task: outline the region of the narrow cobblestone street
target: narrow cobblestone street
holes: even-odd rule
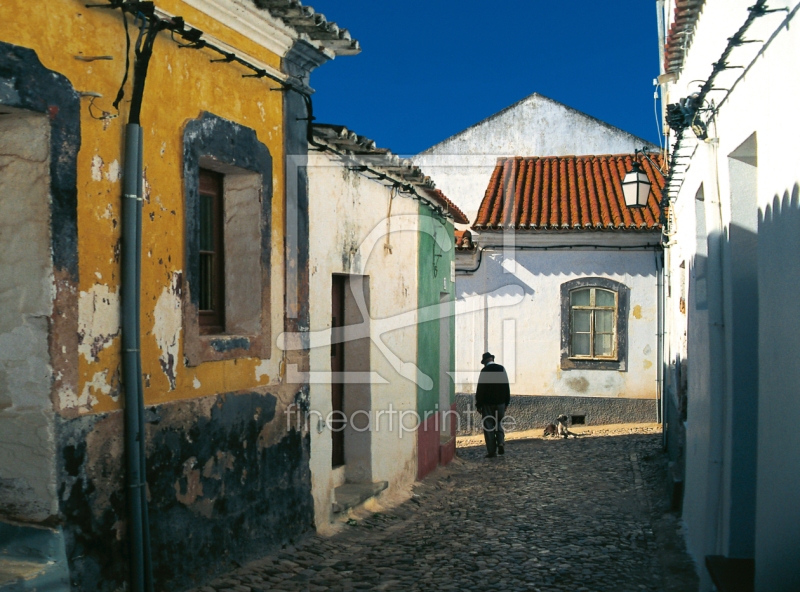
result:
[[[462,439],[455,462],[416,486],[413,498],[389,511],[372,514],[361,520],[350,519],[342,532],[330,537],[310,535],[291,548],[249,564],[197,590],[202,592],[291,591],[404,590],[603,591],[626,592],[641,591],[690,592],[698,588],[695,576],[677,531],[678,519],[669,513],[662,480],[664,470],[660,431],[653,428],[627,428],[614,431],[597,428],[579,438],[566,440],[536,438],[508,440],[504,457],[487,459],[479,438]]]

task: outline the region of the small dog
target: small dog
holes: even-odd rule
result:
[[[553,436],[554,438],[557,434],[557,428],[555,424],[549,423],[544,429],[543,436],[546,437]]]
[[[557,427],[558,435],[562,436],[566,439],[570,434],[573,438],[577,438],[578,434],[571,432],[568,428],[568,416],[561,414],[557,419]]]

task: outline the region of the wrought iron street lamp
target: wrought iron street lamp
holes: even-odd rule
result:
[[[647,206],[648,199],[650,194],[651,184],[646,174],[637,160],[634,160],[631,170],[627,172],[622,182],[622,186],[625,202],[628,207],[642,208]],[[635,158],[640,151],[636,150]]]

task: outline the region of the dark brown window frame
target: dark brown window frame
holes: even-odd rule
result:
[[[196,366],[205,362],[246,358],[270,359],[272,354],[271,343],[271,286],[273,163],[268,147],[259,140],[255,130],[204,111],[200,117],[186,122],[183,134],[183,161],[185,216],[185,267],[181,290],[184,328],[183,355],[187,366]],[[243,291],[237,281],[237,290],[226,290],[223,297],[224,327],[221,333],[208,333],[201,327],[199,305],[200,261],[200,169],[208,169],[224,175],[222,202],[225,206],[224,225],[232,242],[224,243],[225,254],[232,248],[235,252],[245,245],[250,247],[247,261],[251,269],[258,269],[258,275],[235,276],[249,279],[252,286]],[[235,208],[237,204],[247,203],[256,206],[257,219],[250,215],[247,219],[255,222],[247,242],[236,242],[244,236],[236,232],[237,221]],[[220,276],[229,281],[233,272],[229,269]],[[237,255],[230,255],[235,258],[236,266],[240,266],[242,259]],[[244,302],[242,298],[248,299],[244,310],[235,303]],[[235,211],[226,212],[232,203]]]
[[[225,241],[224,230],[224,174],[200,167],[199,173],[200,219],[200,245],[198,251],[200,258],[199,304],[198,308],[200,331],[201,335],[225,333],[225,271],[224,248]],[[206,211],[202,204],[204,198],[211,198],[210,208]],[[210,227],[208,229],[203,215],[207,212],[210,216]],[[209,233],[210,244],[204,241],[204,231]]]
[[[618,292],[597,286],[576,287],[569,291],[570,301],[570,358],[578,360],[617,360],[616,346],[617,342],[616,334],[617,330],[618,304]],[[611,332],[613,339],[611,355],[598,355],[595,351],[595,337],[598,333],[596,329],[596,315],[597,311],[608,311],[613,312],[613,328]],[[590,352],[587,356],[576,354],[574,350],[574,337],[577,332],[575,328],[575,311],[586,311],[590,313],[589,324],[589,346]],[[601,306],[591,299],[596,296],[598,290],[614,294],[614,306]],[[572,295],[579,291],[590,291],[590,303],[586,305],[572,304]]]
[[[561,304],[561,370],[584,369],[627,371],[628,325],[630,294],[630,288],[617,281],[601,277],[582,277],[563,283],[560,288]],[[601,288],[617,293],[616,340],[615,350],[616,354],[614,359],[604,358],[583,358],[571,356],[571,318],[570,293],[581,288]]]

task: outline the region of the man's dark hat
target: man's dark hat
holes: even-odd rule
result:
[[[485,353],[484,353],[481,360],[481,364],[486,364],[489,360],[494,359],[494,355],[488,352],[487,352]]]

